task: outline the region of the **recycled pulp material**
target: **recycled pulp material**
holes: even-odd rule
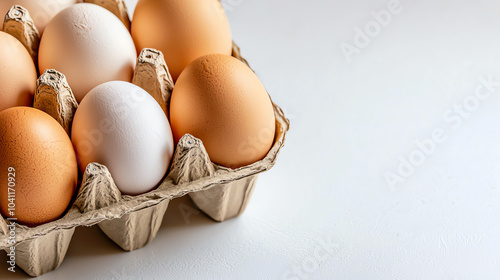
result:
[[[279,152],[284,145],[286,133],[289,128],[289,122],[285,117],[281,109],[273,103],[276,119],[276,128],[275,143],[265,158],[259,162],[234,170],[217,165],[211,162],[201,140],[187,134],[178,142],[169,173],[157,189],[142,195],[134,196],[122,195],[116,186],[106,166],[91,162],[87,167],[76,200],[64,216],[55,221],[32,228],[18,224],[16,231],[16,261],[18,266],[31,276],[37,276],[58,268],[63,260],[76,227],[98,225],[107,236],[127,252],[146,246],[157,234],[170,200],[189,194],[197,206],[216,221],[221,221],[238,216],[244,211],[254,189],[258,174],[268,170],[274,166]],[[53,117],[70,133],[73,116],[78,106],[64,75],[54,70],[47,70],[37,81],[38,88],[35,96],[34,107],[43,110]],[[148,91],[159,103],[166,112],[174,85],[161,52],[151,49],[144,49],[139,57],[133,82]],[[18,6],[12,8],[21,12],[21,20],[11,19],[23,23],[14,30],[37,30],[30,22],[29,13],[23,8]],[[9,230],[7,226],[7,221],[2,218],[0,222],[0,248],[7,251],[12,244],[8,243]],[[28,49],[33,49],[37,40],[21,40]],[[240,55],[239,48],[234,44],[233,56],[247,63]],[[26,37],[34,32],[24,32]],[[117,5],[124,1],[116,0]],[[111,1],[97,1],[107,3]]]
[[[8,12],[5,17],[3,28],[4,31],[12,35],[18,39],[26,48],[32,57],[35,63],[38,61],[38,49],[40,41],[39,33],[35,26],[33,21],[30,16],[28,11],[24,8],[18,5],[14,5]]]

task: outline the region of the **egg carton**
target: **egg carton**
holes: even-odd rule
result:
[[[284,146],[286,134],[290,124],[281,109],[273,103],[276,120],[276,131],[274,144],[264,159],[250,165],[235,170],[212,163],[200,139],[187,135],[181,138],[176,148],[170,169],[159,187],[152,191],[138,196],[122,195],[116,186],[113,179],[106,166],[96,163],[91,163],[86,167],[76,198],[63,217],[57,220],[31,228],[20,224],[16,224],[15,242],[10,241],[10,221],[0,218],[0,250],[10,251],[11,245],[16,247],[16,264],[29,275],[38,276],[58,268],[63,261],[76,227],[98,225],[105,234],[125,251],[132,251],[143,247],[155,238],[165,213],[171,200],[188,194],[197,207],[213,219],[220,222],[237,216],[243,213],[249,201],[256,184],[258,174],[271,169],[276,162],[280,149]],[[48,70],[38,78],[34,103],[34,107],[44,111],[56,119],[70,135],[71,124],[78,105],[64,75],[54,70]],[[144,89],[156,99],[164,111],[168,111],[170,98],[174,85],[163,56],[161,52],[153,49],[144,49],[138,57],[133,82]],[[28,11],[20,6],[14,6],[7,14],[4,24],[4,30],[19,39],[25,46],[33,57],[36,58],[39,41],[39,36]],[[94,2],[108,9],[121,18],[126,26],[130,24],[123,0],[87,1],[83,2]],[[247,61],[241,57],[239,47],[233,43],[233,56],[248,65]]]

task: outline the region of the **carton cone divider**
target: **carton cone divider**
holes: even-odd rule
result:
[[[128,30],[130,31],[131,22],[128,14],[126,5],[124,0],[83,0],[83,3],[89,3],[96,4],[110,11],[111,12],[120,19],[127,29]]]
[[[40,35],[27,9],[18,5],[14,5],[8,12],[5,17],[3,25],[3,31],[10,34],[20,41],[25,47],[33,59],[36,66],[38,62],[38,51],[40,43]]]
[[[70,137],[71,135],[71,128],[74,116],[78,107],[78,104],[64,75],[56,70],[48,69],[37,79],[37,88],[35,94],[33,107],[41,110],[52,116],[57,121],[58,121]]]
[[[172,92],[174,88],[174,83],[165,61],[163,54],[159,51],[154,49],[147,48],[142,50],[137,60],[136,67],[133,78],[132,83],[140,87],[150,94],[158,103],[168,117],[169,104]]]
[[[98,210],[118,202],[121,200],[121,193],[115,184],[113,179],[106,166],[96,163],[91,163],[86,167],[86,171],[75,204],[82,213],[90,211]]]
[[[275,143],[265,158],[253,164],[235,170],[212,163],[202,141],[194,136],[187,134],[182,137],[177,145],[168,173],[156,189],[137,196],[122,195],[107,167],[98,163],[87,164],[75,201],[64,215],[57,220],[34,227],[30,227],[20,224],[16,224],[16,264],[31,276],[38,276],[58,268],[64,258],[76,227],[98,225],[104,233],[124,250],[131,251],[145,246],[155,238],[171,200],[189,194],[194,203],[205,213],[216,221],[223,221],[238,216],[245,210],[256,184],[258,174],[267,171],[273,167],[276,162],[280,150],[284,145],[287,132],[290,124],[281,109],[273,103],[276,120],[276,130]],[[51,116],[71,135],[72,123],[78,104],[64,74],[50,68],[38,78],[34,101],[34,107],[43,111]],[[138,58],[132,82],[146,91],[156,100],[168,117],[170,100],[174,84],[163,55],[160,51],[152,49],[143,49]],[[4,31],[16,37],[27,49],[36,63],[40,37],[28,11],[20,6],[13,6],[5,17]],[[84,0],[83,2],[97,4],[109,10],[120,18],[126,27],[130,29],[130,20],[123,0]],[[2,219],[0,221],[0,250],[10,250],[9,235],[9,221]],[[248,63],[241,55],[239,47],[233,43],[233,56],[248,65]]]

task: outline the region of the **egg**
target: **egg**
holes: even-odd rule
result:
[[[275,118],[272,103],[264,87],[252,70],[242,62],[232,57],[218,54],[214,54],[199,58],[190,64],[179,77],[173,92],[170,105],[170,117],[174,138],[176,142],[184,135],[188,133],[201,139],[212,161],[220,165],[232,168],[237,168],[251,164],[265,157],[273,144],[275,133]]]
[[[142,89],[130,83],[118,81],[104,83],[95,88],[86,95],[76,112],[72,128],[72,140],[80,162],[80,167],[83,172],[89,163],[95,162],[105,165],[109,170],[118,188],[123,194],[136,195],[147,192],[155,188],[163,178],[169,166],[174,150],[172,132],[165,113],[155,99]]]
[[[14,37],[4,32],[0,32],[0,111],[17,106],[31,106],[32,104],[36,87],[37,74],[35,66],[30,55],[23,45]]]
[[[59,218],[69,206],[76,189],[78,177],[78,170],[76,156],[70,139],[61,125],[49,115],[37,109],[26,107],[15,107],[0,112],[0,210],[3,216],[7,218],[16,217],[18,222],[30,226],[35,226],[52,221]],[[9,208],[9,203],[16,204],[12,214]]]
[[[144,48],[152,48],[162,51],[174,81],[176,81],[183,69],[198,57],[214,53],[230,55],[232,51],[232,42],[229,24],[223,8],[218,0],[139,0],[135,10],[132,22],[131,30],[138,52]]]
[[[19,5],[27,9],[40,34],[43,34],[45,28],[47,24],[57,13],[73,4],[77,3],[79,0],[46,0],[42,1],[38,0],[2,0],[0,3],[0,14],[3,19],[12,6]],[[0,30],[2,30],[4,24],[0,24]]]
[[[41,40],[39,51],[39,62],[40,74],[47,69],[54,69],[64,74],[78,102],[93,88],[108,81],[131,81],[136,61],[136,50],[130,34],[121,21],[112,13],[98,5],[82,3],[66,8],[54,17],[47,26]]]

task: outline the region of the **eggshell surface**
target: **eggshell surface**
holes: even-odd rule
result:
[[[174,150],[172,133],[167,117],[155,99],[142,89],[130,83],[115,81],[100,85],[87,94],[81,103],[74,118],[72,132],[72,140],[80,162],[80,167],[83,172],[87,165],[92,162],[103,164],[108,168],[117,186],[123,194],[136,195],[147,192],[155,188],[165,175],[170,163]]]
[[[35,226],[55,220],[63,214],[69,205],[76,189],[78,177],[78,170],[76,158],[71,141],[63,128],[51,116],[37,109],[25,107],[15,107],[0,112],[0,211],[5,218],[16,217],[18,222],[30,226]],[[9,208],[9,182],[15,198],[15,214],[11,215]]]
[[[96,86],[109,81],[131,81],[136,61],[136,52],[134,44],[129,32],[120,20],[112,13],[98,5],[82,3],[70,6],[57,14],[47,26],[40,44],[39,55],[39,62],[40,74],[47,69],[54,69],[64,74],[78,102],[82,100],[86,93]]]
[[[33,101],[36,85],[37,74],[35,66],[31,57],[23,45],[14,37],[4,32],[0,32],[0,111],[17,106],[31,106]]]
[[[215,0],[140,0],[137,4],[133,18],[131,30],[138,52],[144,48],[152,48],[162,51],[172,76],[175,81],[185,67],[200,56],[216,53],[231,55],[232,49],[232,43],[230,27],[224,11],[219,1]]]
[[[176,143],[186,132],[201,139],[212,161],[221,165],[232,168],[236,168],[248,165],[264,158],[273,144],[275,133],[275,119],[272,103],[264,87],[252,70],[240,61],[230,56],[214,54],[199,58],[189,65],[180,76],[174,89],[170,105],[170,118]]]
[[[13,5],[19,5],[27,9],[40,34],[43,34],[45,28],[48,23],[57,13],[73,4],[77,4],[78,0],[12,0],[2,0],[0,3],[0,14],[4,19],[4,17]],[[4,24],[0,25],[0,30],[2,30]]]

